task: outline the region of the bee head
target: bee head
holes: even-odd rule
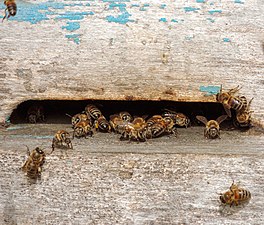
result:
[[[44,154],[43,150],[38,147],[35,149],[37,153],[42,154]]]

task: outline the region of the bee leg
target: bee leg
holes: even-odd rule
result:
[[[5,14],[2,20],[2,22],[3,22],[7,15],[7,9],[8,11],[7,7],[5,10]]]

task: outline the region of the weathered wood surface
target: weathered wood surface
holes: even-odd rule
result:
[[[215,92],[221,83],[227,89],[239,85],[243,86],[241,93],[249,98],[256,97],[252,103],[253,117],[263,123],[264,107],[264,83],[263,74],[264,70],[263,37],[264,12],[263,1],[250,0],[244,1],[165,1],[161,2],[124,0],[116,1],[101,1],[27,1],[30,5],[17,0],[18,12],[16,16],[1,24],[0,29],[1,52],[0,57],[0,119],[5,120],[19,103],[31,99],[134,99],[192,101],[215,101],[215,97],[205,92],[200,91],[202,86],[212,85]],[[4,5],[0,4],[3,13]]]
[[[27,144],[31,149],[37,146],[49,147],[44,151],[49,151],[53,133],[58,129],[69,129],[68,125],[19,125],[10,127],[7,131],[0,131],[0,175],[1,179],[0,192],[0,218],[1,224],[33,225],[52,224],[174,224],[246,224],[264,224],[263,210],[264,194],[263,190],[264,180],[264,136],[254,132],[244,133],[233,131],[222,131],[222,140],[207,140],[203,138],[203,127],[180,129],[178,138],[164,137],[142,143],[134,143],[120,142],[117,135],[96,133],[93,138],[73,140],[74,149],[66,151],[55,150],[54,154],[47,157],[41,180],[35,184],[30,184],[19,169],[25,160],[26,148],[23,144]],[[221,206],[218,199],[220,193],[228,189],[233,179],[252,192],[252,198],[248,204],[232,208]]]

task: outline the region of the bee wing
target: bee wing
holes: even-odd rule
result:
[[[221,115],[221,116],[216,119],[216,120],[219,124],[223,122],[228,116],[229,115]]]
[[[205,124],[206,125],[208,121],[204,116],[198,116],[200,115],[196,116],[196,119]]]

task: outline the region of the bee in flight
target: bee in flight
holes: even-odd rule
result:
[[[2,23],[6,17],[7,19],[11,16],[15,16],[17,11],[17,6],[15,0],[5,0],[4,3],[6,5],[5,14],[2,20]],[[7,14],[8,12],[8,16]]]
[[[34,179],[40,178],[43,164],[44,164],[46,155],[44,151],[38,147],[36,147],[31,153],[28,147],[27,145],[27,151],[28,157],[26,161],[22,167],[22,171],[26,173],[26,174],[29,178]]]
[[[201,116],[196,116],[197,120],[198,120],[206,125],[204,132],[204,136],[211,139],[220,138],[220,124],[229,116],[225,115],[223,115],[214,120],[210,120],[208,121],[205,117]]]
[[[235,185],[234,180],[232,184],[229,189],[229,190],[222,194],[221,192],[220,196],[220,200],[223,204],[228,205],[231,207],[235,204],[237,206],[241,203],[246,201],[250,199],[251,197],[251,192],[243,188],[240,188],[236,183]]]

